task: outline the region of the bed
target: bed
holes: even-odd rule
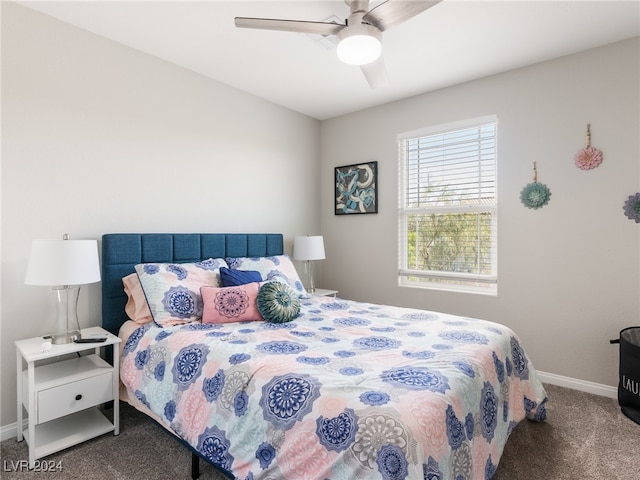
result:
[[[486,321],[421,310],[307,295],[290,266],[281,234],[167,234],[107,234],[102,237],[103,265],[103,327],[123,337],[121,357],[122,398],[160,424],[201,457],[234,479],[492,479],[511,430],[523,419],[545,420],[547,395],[517,335],[507,327]],[[203,306],[201,320],[164,321],[157,309],[151,313],[155,321],[141,324],[131,321],[125,310],[132,297],[124,292],[122,279],[135,273],[150,293],[149,274],[183,272],[189,268],[209,269],[226,263],[228,272],[261,272],[260,282],[241,283],[250,301],[255,301],[264,320],[237,316],[238,321],[213,321],[206,309],[214,303],[208,290],[215,292],[215,306],[235,287],[208,285],[201,289]],[[293,320],[281,318],[266,309],[274,290],[295,305],[299,312]],[[149,305],[157,301],[157,295],[149,293]],[[171,292],[183,288],[181,284],[171,286]]]

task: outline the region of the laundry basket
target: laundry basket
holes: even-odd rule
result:
[[[620,349],[619,380],[618,389],[618,400],[622,413],[635,422],[640,424],[640,327],[630,327],[620,331],[619,339],[611,340],[610,343],[620,343]]]

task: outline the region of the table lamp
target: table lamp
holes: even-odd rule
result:
[[[94,283],[100,281],[100,271],[97,246],[97,240],[70,240],[69,236],[65,234],[62,240],[52,239],[37,239],[32,242],[24,283],[28,285],[43,286],[51,286],[56,302],[56,313],[55,328],[52,338],[52,344],[62,344],[69,343],[80,337],[80,328],[77,313],[77,305],[80,285]]]
[[[323,236],[314,236],[308,235],[306,236],[299,236],[295,237],[294,241],[293,256],[294,260],[304,261],[304,275],[307,285],[306,285],[308,293],[314,293],[315,291],[314,281],[312,267],[313,266],[312,261],[326,259],[323,240]]]

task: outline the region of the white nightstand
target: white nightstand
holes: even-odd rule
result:
[[[38,337],[15,342],[17,358],[17,441],[26,439],[29,447],[29,468],[34,468],[37,459],[111,431],[119,435],[119,404],[118,399],[119,377],[119,358],[117,345],[122,340],[97,326],[81,330],[82,336],[101,335],[107,336],[107,341],[99,343],[72,343],[52,346],[48,352],[43,351],[44,338]],[[113,367],[100,357],[100,348],[110,344],[114,350]],[[94,349],[93,354],[75,357],[36,366],[44,360],[55,360],[57,356],[73,354]],[[112,422],[96,407],[113,400],[113,420]],[[28,427],[23,431],[23,406],[28,416]]]
[[[319,296],[331,296],[335,298],[337,295],[338,291],[336,290],[332,290],[322,289],[316,288],[314,292],[310,292],[308,293],[310,297]]]

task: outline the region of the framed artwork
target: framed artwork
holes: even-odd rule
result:
[[[378,189],[377,180],[378,174],[377,161],[372,162],[335,167],[335,215],[348,215],[359,214],[378,213]]]

